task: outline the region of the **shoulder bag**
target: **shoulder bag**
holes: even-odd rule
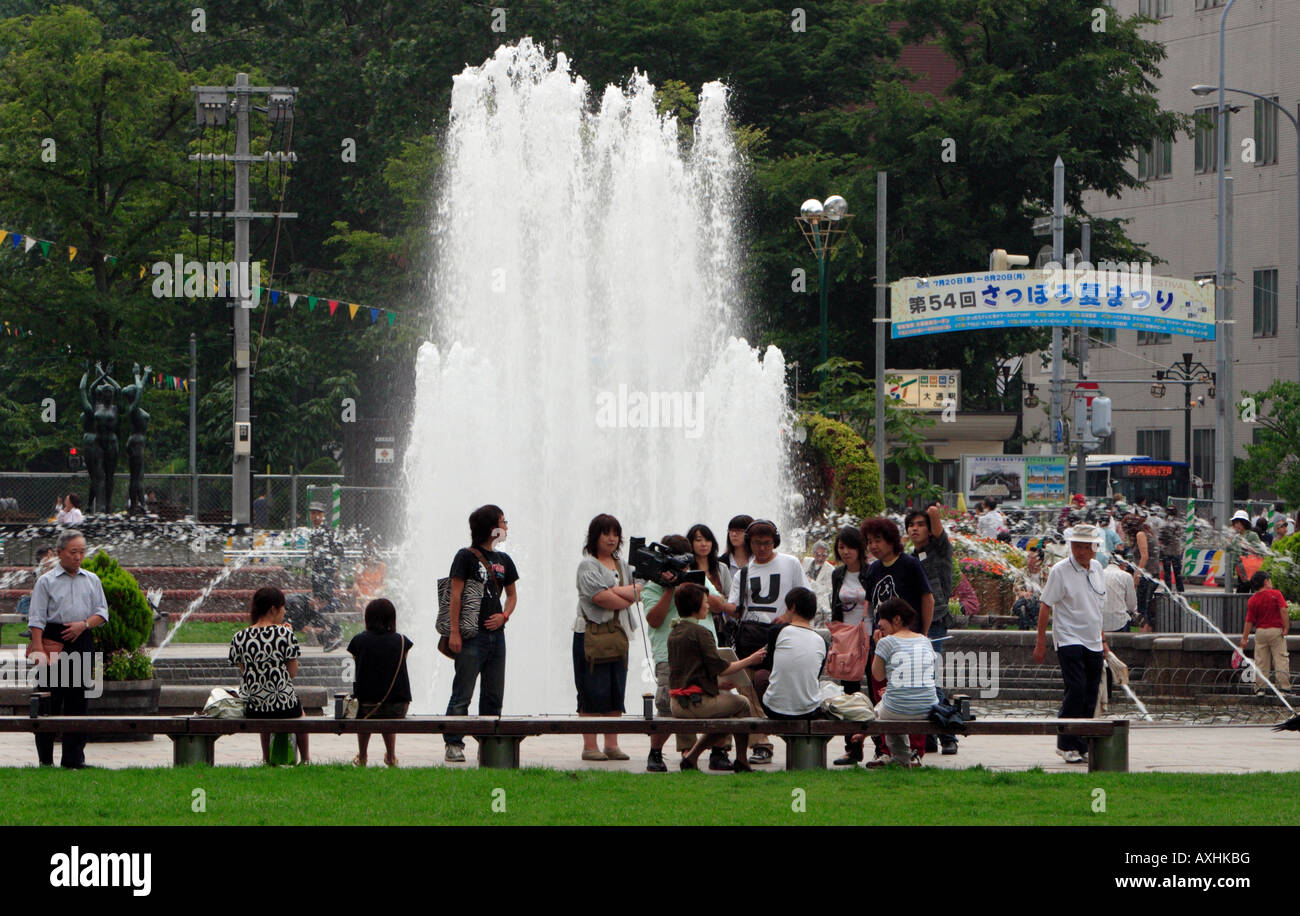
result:
[[[585,620],[584,642],[584,654],[592,670],[598,664],[603,664],[626,660],[629,650],[629,642],[627,634],[620,625],[618,617],[619,612],[615,611],[613,616],[608,622],[596,623],[589,619]],[[624,585],[621,561],[617,570],[619,586]]]
[[[403,665],[406,648],[405,644],[406,639],[398,632],[400,643],[399,661],[392,680],[384,696],[363,719],[369,719],[388,699],[399,675]],[[357,718],[360,704],[359,698],[354,695],[350,695],[344,699],[343,717],[348,719]]]
[[[462,639],[471,639],[478,635],[481,606],[485,592],[484,585],[476,579],[466,579],[462,593],[459,620],[459,628]],[[450,634],[450,613],[451,577],[439,579],[437,584],[439,603],[436,629],[440,636],[447,638]],[[468,548],[473,552],[485,569],[489,590],[494,580],[493,571],[481,553],[475,547]]]

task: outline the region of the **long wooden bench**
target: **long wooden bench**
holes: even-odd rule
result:
[[[781,736],[787,745],[786,770],[826,769],[827,744],[833,737],[862,732],[872,736],[891,734],[939,734],[946,730],[928,722],[779,721],[759,719],[583,718],[575,716],[507,717],[478,717],[418,716],[391,720],[308,717],[287,720],[221,719],[199,716],[151,717],[0,717],[0,732],[105,732],[167,735],[173,742],[173,765],[215,764],[215,741],[224,735],[273,733],[310,734],[373,734],[387,731],[402,734],[441,734],[449,732],[476,737],[480,747],[480,766],[507,769],[520,767],[520,746],[526,737],[556,734],[574,735],[586,732],[657,735],[715,732],[762,733]],[[1088,771],[1128,771],[1129,721],[1102,719],[983,719],[967,722],[967,735],[1070,735],[1088,739]]]

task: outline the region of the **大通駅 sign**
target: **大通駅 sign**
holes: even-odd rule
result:
[[[973,329],[1036,326],[1111,327],[1214,339],[1214,285],[1176,278],[1152,276],[1148,270],[1115,272],[1099,270],[1015,269],[1002,272],[980,272],[923,278],[905,278],[891,283],[891,337],[900,338]]]

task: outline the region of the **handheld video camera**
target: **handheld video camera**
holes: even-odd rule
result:
[[[688,554],[674,555],[667,546],[657,542],[648,543],[644,537],[632,537],[630,541],[630,558],[635,577],[656,583],[663,586],[674,586],[690,582],[704,587],[706,580],[705,571],[691,568],[693,558]],[[669,571],[675,575],[673,581],[666,581],[664,577]]]

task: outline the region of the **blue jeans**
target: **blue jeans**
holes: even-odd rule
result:
[[[493,632],[482,627],[474,638],[462,641],[462,650],[456,655],[454,679],[446,716],[467,716],[476,681],[479,681],[479,699],[478,716],[495,716],[501,713],[503,701],[506,657],[506,643],[503,627]],[[463,746],[464,735],[447,732],[444,736],[445,745]]]

